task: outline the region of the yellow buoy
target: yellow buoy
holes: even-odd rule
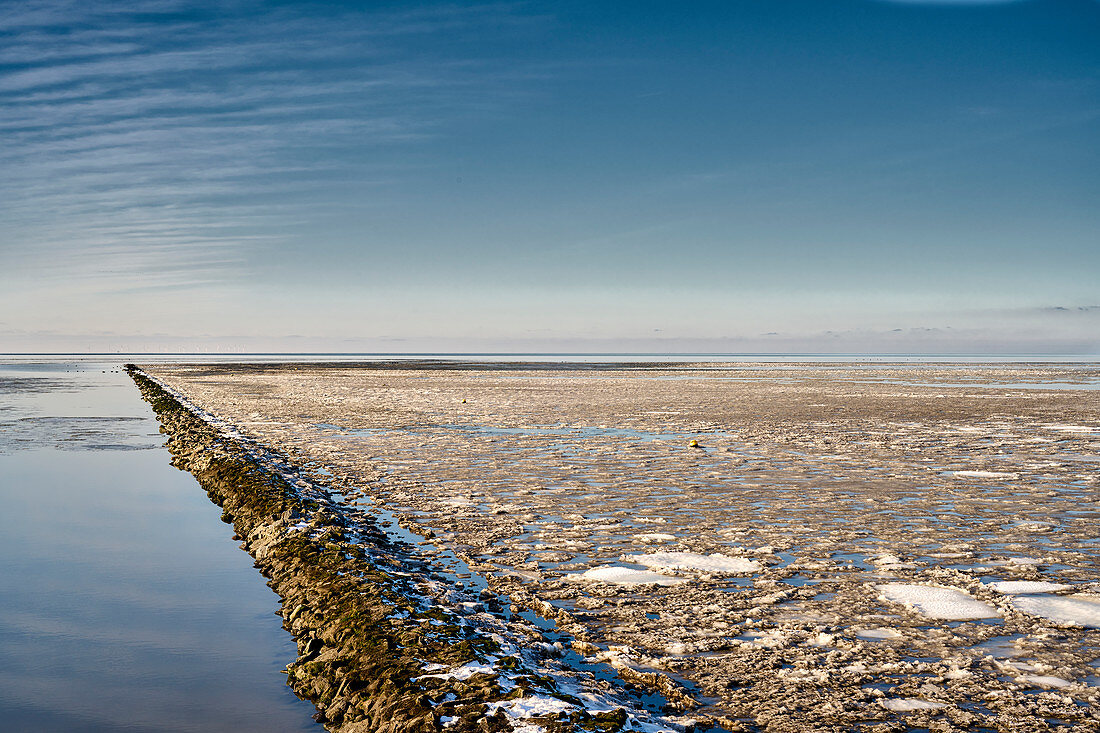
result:
[[[698,440],[692,439],[689,444],[691,448],[699,448],[700,446],[699,442],[697,441]]]

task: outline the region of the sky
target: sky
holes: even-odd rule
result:
[[[0,352],[77,351],[1081,353],[1100,354],[1100,3],[1096,0],[742,0],[715,2],[337,2],[0,0]]]

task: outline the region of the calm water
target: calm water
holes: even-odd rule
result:
[[[292,695],[280,670],[297,655],[291,638],[280,627],[277,599],[231,537],[234,532],[190,475],[172,468],[152,413],[118,363],[5,360],[0,363],[0,668],[0,727],[5,731],[288,731],[321,730],[310,718],[315,708]]]

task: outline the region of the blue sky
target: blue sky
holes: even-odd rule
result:
[[[1095,0],[803,0],[715,2],[391,3],[141,1],[110,3],[0,0],[0,351],[64,350],[603,351],[1100,352],[1100,3]]]

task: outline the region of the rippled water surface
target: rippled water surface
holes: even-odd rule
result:
[[[310,718],[315,708],[293,696],[279,671],[297,655],[291,637],[280,628],[276,598],[231,539],[233,532],[190,475],[172,468],[152,414],[118,364],[83,361],[6,361],[0,362],[0,602],[0,717],[4,731],[278,731],[321,730]]]

